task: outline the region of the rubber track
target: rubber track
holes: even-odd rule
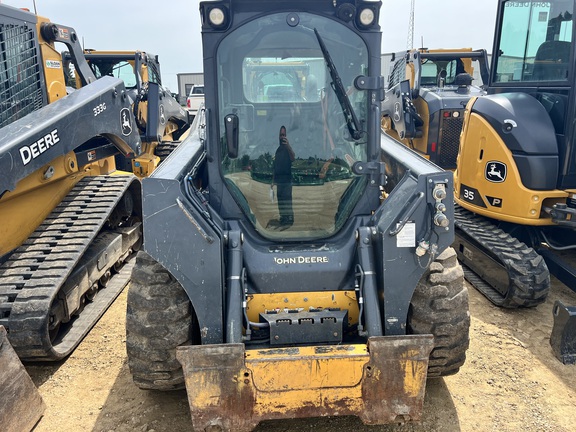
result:
[[[505,296],[483,280],[464,264],[466,260],[459,255],[463,265],[466,279],[493,303],[498,306],[507,308],[534,307],[544,302],[550,288],[550,274],[543,258],[532,248],[497,227],[486,218],[468,211],[455,204],[455,217],[456,235],[471,239],[483,249],[485,253],[499,262],[506,271],[509,279],[508,290]]]
[[[29,360],[58,360],[71,351],[91,328],[129,280],[130,268],[120,274],[120,279],[99,292],[94,300],[75,320],[71,329],[57,347],[52,345],[48,333],[50,306],[76,264],[103,226],[112,211],[135,177],[131,176],[97,176],[82,179],[34,232],[0,267],[0,324],[9,329],[9,340],[21,359]]]
[[[166,141],[167,142],[162,142],[157,145],[154,152],[156,156],[160,157],[160,163],[162,163],[177,147],[180,143],[180,141],[174,141],[170,142]]]

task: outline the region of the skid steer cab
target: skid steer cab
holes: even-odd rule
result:
[[[158,166],[189,132],[191,119],[185,111],[167,89],[162,84],[162,78],[158,56],[144,51],[105,51],[86,49],[84,56],[90,68],[97,79],[108,76],[113,76],[123,80],[127,89],[126,94],[130,102],[142,143],[142,152],[131,159],[117,159],[116,163],[124,170],[132,172],[140,178],[147,176]],[[77,74],[70,73],[69,79],[76,88],[80,88],[83,84]]]
[[[385,132],[400,141],[444,169],[455,170],[459,147],[459,141],[466,104],[473,97],[486,95],[485,87],[489,74],[487,54],[485,50],[473,50],[469,48],[455,49],[438,49],[432,50],[421,48],[393,54],[383,55],[383,60],[390,58],[390,73],[382,109],[383,118],[382,125]]]
[[[260,2],[237,0],[201,2],[206,104],[195,119],[190,136],[181,143],[152,176],[143,180],[144,245],[133,271],[127,311],[127,347],[130,369],[136,384],[144,389],[171,390],[186,386],[194,430],[251,431],[261,420],[334,415],[358,415],[367,425],[413,421],[421,418],[426,378],[455,374],[465,361],[469,324],[468,301],[462,270],[450,245],[453,240],[453,177],[380,131],[380,105],[385,91],[380,62],[381,35],[378,23],[380,1],[286,1]]]

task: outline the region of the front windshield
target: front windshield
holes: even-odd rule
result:
[[[356,76],[368,74],[368,55],[366,45],[358,35],[338,22],[307,13],[298,14],[298,25],[289,25],[286,12],[255,20],[232,32],[220,45],[218,55],[220,140],[222,144],[222,168],[227,187],[257,230],[267,238],[307,239],[326,237],[335,233],[343,224],[353,208],[365,183],[365,178],[354,175],[351,168],[355,161],[366,161],[366,135],[363,131],[357,140],[352,140],[341,105],[332,85],[333,80],[314,31],[319,32],[335,65],[362,131],[366,129],[368,103],[366,92],[356,90],[353,83]],[[239,149],[237,158],[228,157],[224,118],[233,113],[239,118]]]
[[[472,85],[480,87],[485,84],[482,78],[482,72],[485,67],[485,63],[465,52],[460,55],[455,53],[453,57],[440,56],[428,53],[421,54],[420,61],[420,86],[425,87],[436,87],[440,84],[440,80],[442,72],[447,73],[443,79],[443,85],[458,85],[457,76],[464,73],[469,74],[472,79]],[[383,70],[389,70],[388,82],[386,88],[390,89],[411,76],[415,71],[414,65],[408,63],[406,56],[402,55],[400,59],[393,61],[391,55],[387,54],[382,54],[382,60]]]
[[[432,59],[423,59],[421,65],[421,85],[436,85],[438,82],[438,77],[443,70],[447,73],[444,79],[444,84],[449,85],[454,84],[457,75],[466,72],[464,68],[464,64],[460,58],[455,58],[453,59],[434,60]]]
[[[573,1],[558,0],[549,2],[535,1],[510,1],[505,3],[503,19],[496,67],[495,82],[504,83],[508,82],[539,81],[566,81],[569,77],[571,45],[573,24]]]
[[[421,62],[421,80],[420,84],[423,86],[438,86],[439,76],[442,71],[447,72],[444,81],[444,85],[456,85],[457,81],[456,78],[459,74],[466,73],[472,77],[472,84],[479,87],[485,84],[482,80],[480,71],[481,67],[480,62],[475,58],[466,57],[464,54],[462,57],[456,57],[448,59],[443,59],[423,58]]]
[[[111,60],[103,58],[101,59],[95,58],[89,60],[89,64],[97,79],[106,76],[112,76],[123,80],[126,88],[136,88],[137,83],[133,65],[129,62],[124,60]]]

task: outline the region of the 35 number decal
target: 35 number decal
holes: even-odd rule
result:
[[[474,191],[468,190],[469,189],[464,189],[463,192],[463,198],[469,201],[474,201],[475,195]]]
[[[102,103],[93,108],[94,116],[97,116],[106,110],[106,104],[104,103]]]
[[[481,192],[474,188],[463,184],[461,184],[461,189],[459,194],[459,198],[475,206],[486,208],[486,205],[483,198]]]

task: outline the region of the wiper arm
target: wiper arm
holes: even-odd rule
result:
[[[360,139],[362,135],[362,131],[360,129],[360,124],[342,82],[335,65],[324,43],[324,42],[316,28],[313,29],[318,41],[332,80],[331,86],[335,92],[342,109],[350,135],[356,141]]]

